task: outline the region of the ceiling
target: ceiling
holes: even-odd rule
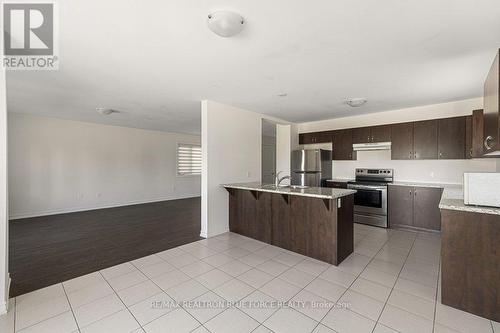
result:
[[[293,0],[218,0],[148,0],[74,0],[59,2],[60,20],[60,71],[13,71],[7,73],[8,111],[28,113],[125,126],[188,133],[200,133],[200,100],[209,99],[263,113],[294,122],[304,122],[464,99],[481,96],[484,79],[500,43],[500,2],[496,0],[316,0],[312,2]],[[206,26],[206,17],[209,12],[223,9],[233,10],[244,16],[246,26],[242,33],[232,38],[224,39],[212,33]],[[350,108],[344,103],[347,97],[366,97],[369,103],[359,108]],[[95,107],[109,107],[123,112],[104,117],[95,112]]]

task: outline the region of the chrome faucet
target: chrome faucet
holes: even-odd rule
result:
[[[284,176],[280,178],[279,175],[284,171],[280,171],[279,173],[278,171],[275,177],[275,185],[276,187],[280,186],[281,182],[286,179],[291,179],[291,176],[287,175],[289,176]]]

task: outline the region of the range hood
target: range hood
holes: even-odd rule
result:
[[[353,144],[353,150],[356,151],[363,151],[384,150],[390,150],[391,148],[391,142],[380,142],[376,143],[367,143]]]

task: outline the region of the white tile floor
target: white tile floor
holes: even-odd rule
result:
[[[439,288],[440,239],[438,235],[375,228],[355,224],[355,252],[337,267],[302,256],[238,235],[230,233],[189,244],[61,283],[12,299],[9,313],[0,317],[0,333],[27,332],[148,332],[214,332],[293,332],[377,332],[424,332],[500,333],[500,324],[439,304]]]

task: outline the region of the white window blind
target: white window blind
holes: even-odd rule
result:
[[[201,175],[202,156],[201,147],[200,145],[190,144],[178,144],[177,153],[177,174],[181,176],[190,175]]]

